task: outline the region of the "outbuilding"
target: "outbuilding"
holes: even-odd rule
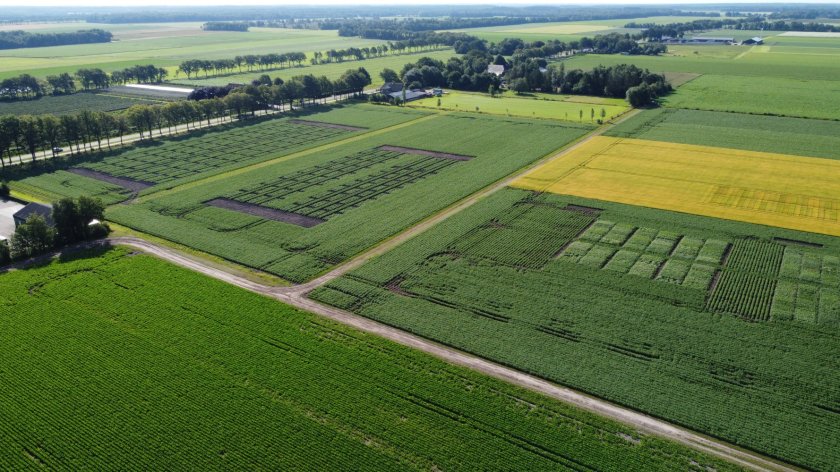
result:
[[[759,45],[763,44],[763,38],[759,37],[752,37],[741,42],[741,45]]]
[[[51,206],[37,203],[30,203],[12,215],[14,220],[15,228],[26,222],[29,217],[33,215],[41,215],[49,226],[54,226],[54,223],[52,219],[52,210]]]
[[[505,66],[503,65],[490,64],[492,65],[488,65],[487,71],[489,74],[493,74],[497,76],[503,76],[505,71]]]

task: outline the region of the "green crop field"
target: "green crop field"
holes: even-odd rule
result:
[[[0,115],[50,114],[59,115],[76,113],[81,110],[102,111],[110,112],[124,109],[136,104],[149,104],[160,103],[160,101],[145,99],[138,97],[133,97],[102,93],[77,93],[72,95],[52,96],[45,96],[34,100],[6,101],[0,101]]]
[[[599,201],[505,189],[311,294],[315,299],[526,371],[735,443],[813,469],[832,469],[840,460],[836,446],[839,381],[837,376],[836,341],[840,328],[840,239]]]
[[[453,111],[474,112],[501,115],[553,119],[589,123],[593,123],[600,119],[602,110],[607,121],[627,111],[628,107],[623,99],[607,99],[599,97],[570,96],[539,94],[532,97],[510,94],[494,97],[484,93],[468,93],[452,91],[440,98],[432,97],[410,102],[407,106],[421,108],[441,109]]]
[[[735,471],[732,466],[515,387],[448,364],[405,347],[351,329],[149,257],[122,250],[99,250],[68,257],[46,266],[3,274],[3,290],[0,294],[0,337],[3,347],[0,389],[5,405],[0,411],[0,468],[13,471],[32,468],[113,470],[117,469],[430,470],[514,468],[520,470],[686,470],[696,466]]]
[[[840,92],[835,81],[803,80],[780,78],[767,78],[759,80],[750,77],[715,75],[703,75],[681,86],[677,92],[667,97],[665,105],[672,107],[736,112],[840,120]]]
[[[384,41],[338,36],[337,31],[300,29],[254,28],[247,32],[208,32],[200,30],[200,23],[184,23],[180,24],[138,24],[128,28],[123,25],[87,25],[110,30],[120,26],[121,32],[115,34],[115,41],[108,43],[0,50],[0,79],[25,73],[38,77],[65,72],[71,72],[84,67],[97,67],[107,71],[124,68],[133,65],[151,63],[159,67],[170,67],[170,73],[174,78],[174,70],[181,61],[189,59],[209,59],[232,58],[238,55],[295,52],[309,52],[377,45]]]
[[[474,115],[444,114],[422,118],[397,129],[332,145],[327,149],[302,153],[232,175],[223,174],[207,182],[150,195],[133,204],[112,206],[106,216],[114,221],[297,282],[304,281],[435,212],[563,146],[591,129],[588,125]],[[424,155],[427,151],[457,154],[453,157]],[[384,146],[398,146],[411,149],[380,149]]]
[[[142,145],[99,155],[87,156],[63,166],[86,169],[139,182],[151,187],[146,193],[183,184],[190,181],[233,169],[286,155],[321,144],[343,139],[364,132],[387,127],[424,116],[421,111],[369,106],[364,104],[326,108],[314,111],[298,113],[290,117],[275,117],[226,125],[225,129],[216,129],[191,134],[181,137],[147,142]],[[63,170],[56,170],[20,180],[14,183],[15,189],[30,195],[37,195],[49,201],[62,196],[75,196],[88,193],[101,198],[108,204],[126,200],[133,192],[128,189],[98,181]],[[356,131],[293,123],[298,118],[325,123],[330,123],[364,128]]]
[[[188,79],[182,75],[178,78],[170,77],[170,83],[193,86],[226,85],[230,83],[248,83],[266,73],[273,78],[278,77],[285,80],[298,75],[312,74],[318,76],[325,76],[332,80],[336,80],[349,69],[364,68],[371,74],[372,86],[380,86],[383,82],[379,74],[383,69],[388,68],[400,72],[405,64],[416,61],[423,57],[427,57],[445,62],[456,55],[452,48],[440,51],[431,51],[412,54],[402,54],[368,59],[360,61],[348,61],[324,64],[312,65],[307,64],[300,67],[271,71],[258,71],[214,77],[203,78],[201,74]]]
[[[670,108],[658,108],[644,111],[609,130],[606,134],[610,136],[657,140],[687,144],[711,146],[796,155],[840,159],[840,122],[834,121],[755,115],[736,113],[676,109]]]

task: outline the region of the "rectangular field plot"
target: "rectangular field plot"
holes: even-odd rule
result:
[[[534,170],[514,183],[515,187],[584,197],[793,229],[840,236],[840,179],[840,162],[835,160],[631,139],[596,137],[568,154]]]
[[[492,470],[502,464],[518,470],[631,470],[643,463],[646,470],[665,472],[703,466],[722,472],[736,471],[735,467],[552,400],[368,334],[354,330],[146,255],[129,255],[125,249],[80,254],[42,267],[3,274],[0,295],[0,343],[3,347],[0,467],[4,470],[29,470],[36,464],[46,469],[289,470],[460,470],[466,463],[477,470]]]
[[[138,204],[115,207],[109,210],[108,217],[120,223],[298,282],[307,280],[364,249],[564,145],[587,131],[590,127],[533,120],[510,119],[452,114],[437,116],[411,123],[407,126],[316,152],[305,151],[290,159],[159,197],[152,195]],[[247,204],[250,210],[243,212],[209,206],[205,203],[218,199]],[[245,217],[253,218],[250,224],[228,227],[223,221]],[[266,211],[261,218],[254,216],[257,211]]]
[[[359,104],[325,109],[299,115],[311,123],[318,122],[319,126],[295,123],[296,119],[274,118],[242,122],[170,139],[160,139],[109,153],[84,157],[82,162],[71,164],[78,170],[96,173],[104,182],[126,179],[154,185],[152,191],[175,186],[204,177],[290,154],[298,151],[361,134],[368,129],[374,130],[398,124],[425,116],[421,111],[376,107]],[[90,177],[64,175],[66,184],[59,186],[43,175],[28,178],[23,181],[27,187],[37,187],[40,193],[48,194],[53,199],[73,193],[73,187],[89,186]],[[122,200],[131,193],[121,190],[104,198],[110,202]]]
[[[840,390],[840,379],[836,375],[836,339],[840,333],[839,238],[553,194],[504,189],[310,294],[317,300],[553,380],[809,468],[824,469],[840,461],[836,446],[838,413],[825,409]],[[773,238],[785,238],[823,246],[782,245]]]
[[[612,128],[606,134],[610,136],[749,150],[836,159],[840,159],[840,121],[754,115],[739,113],[677,109],[661,107],[644,111]]]

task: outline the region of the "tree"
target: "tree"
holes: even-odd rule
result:
[[[626,98],[632,107],[638,108],[650,105],[654,99],[651,89],[647,84],[643,84],[629,88],[626,93]]]
[[[57,147],[61,139],[61,123],[59,119],[53,115],[48,114],[39,116],[39,122],[40,130],[45,142],[49,146],[54,158],[55,154],[54,149]]]
[[[38,119],[39,118],[29,115],[24,115],[19,118],[20,126],[20,138],[22,141],[23,147],[31,154],[33,161],[36,159],[36,153],[42,141]]]
[[[46,222],[42,216],[33,214],[22,224],[17,227],[16,231],[11,240],[10,249],[11,257],[15,259],[28,258],[45,252],[53,247],[54,239],[54,230]]]
[[[71,198],[64,198],[53,204],[52,218],[55,225],[56,239],[62,244],[69,244],[87,239],[94,235],[90,225],[94,220],[100,221],[104,219],[104,206],[101,199],[84,196],[80,196],[76,201]]]
[[[10,188],[7,182],[3,181],[0,181],[0,197],[9,197],[10,195]]]
[[[606,116],[606,112],[604,108],[601,108],[600,112],[600,116],[602,120],[604,120]]]
[[[530,91],[528,84],[525,79],[515,79],[511,81],[510,87],[517,95]]]
[[[10,247],[8,241],[4,240],[0,240],[0,266],[8,265],[11,261],[11,254]]]
[[[399,76],[397,72],[389,68],[385,68],[380,72],[380,76],[384,82],[389,83],[396,82],[400,82]]]

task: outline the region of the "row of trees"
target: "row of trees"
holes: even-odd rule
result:
[[[155,130],[162,136],[164,129],[186,124],[189,131],[190,124],[206,120],[209,125],[212,119],[230,120],[234,115],[240,117],[244,114],[269,109],[276,105],[313,102],[333,96],[342,97],[357,95],[372,81],[369,73],[363,68],[347,70],[337,81],[311,75],[298,76],[286,81],[267,78],[250,85],[230,91],[223,96],[201,100],[186,100],[150,105],[135,105],[122,112],[109,113],[84,110],[76,114],[57,117],[53,115],[23,116],[8,115],[0,116],[0,167],[14,164],[13,155],[29,154],[34,162],[40,153],[44,160],[59,146],[66,146],[72,154],[103,149],[103,142],[110,150],[113,139],[118,138],[122,145],[124,136],[131,133],[139,133],[142,139],[153,139]]]
[[[0,99],[12,100],[36,98],[49,94],[56,95],[64,95],[76,92],[78,84],[85,90],[106,88],[112,85],[136,82],[142,83],[161,82],[168,76],[168,70],[151,65],[137,65],[109,73],[97,68],[85,68],[77,70],[73,75],[66,73],[47,76],[45,81],[38,79],[28,74],[8,78],[0,81]]]
[[[820,32],[840,32],[840,26],[815,22],[789,21],[782,20],[768,21],[762,16],[751,16],[746,18],[736,19],[706,19],[687,22],[665,24],[639,23],[629,23],[624,27],[631,28],[645,28],[642,32],[637,35],[638,38],[653,41],[659,41],[664,37],[683,37],[686,33],[716,29],[751,30]]]
[[[7,31],[0,31],[0,49],[9,49],[43,47],[77,44],[102,43],[112,41],[112,33],[101,29],[90,29],[88,30],[80,30],[75,32],[55,33],[31,33],[23,30]]]
[[[107,236],[110,231],[107,225],[101,222],[104,218],[104,206],[101,200],[81,195],[78,199],[66,198],[53,203],[51,216],[52,226],[40,215],[32,215],[24,223],[17,227],[15,232],[10,241],[0,241],[0,267],[16,260],[26,259],[46,252],[50,250],[78,242]]]
[[[306,58],[306,54],[301,52],[291,52],[282,54],[247,55],[237,56],[231,59],[203,60],[190,60],[184,61],[179,65],[178,72],[182,72],[192,79],[192,74],[204,73],[205,77],[212,75],[228,74],[236,71],[243,72],[243,65],[249,73],[255,69],[262,70],[289,68],[295,65],[300,66]]]
[[[249,30],[249,22],[207,22],[202,25],[202,30],[209,31],[223,31],[246,32]]]

